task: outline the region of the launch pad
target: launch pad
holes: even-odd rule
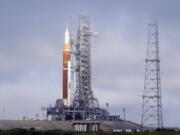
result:
[[[77,108],[64,106],[63,104],[58,104],[60,105],[55,104],[58,106],[50,107],[49,107],[47,111],[47,115],[51,115],[52,120],[105,120],[107,121],[120,120],[120,116],[118,115],[111,115],[104,109],[98,107],[90,108],[86,109],[86,110],[82,108]],[[58,99],[56,103],[60,101]]]
[[[65,40],[63,55],[63,91],[62,95],[63,95],[62,99],[57,99],[55,106],[47,108],[47,116],[51,116],[52,121],[53,120],[104,120],[111,121],[116,120],[114,121],[120,120],[120,116],[118,115],[110,115],[110,113],[105,109],[99,107],[98,99],[96,98],[95,98],[91,85],[91,47],[90,38],[94,35],[96,35],[96,32],[92,32],[90,28],[90,24],[89,17],[85,15],[81,15],[79,21],[79,26],[76,39],[72,39],[70,36],[67,26],[66,25]]]

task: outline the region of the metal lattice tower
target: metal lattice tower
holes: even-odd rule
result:
[[[80,16],[80,20],[79,29],[77,35],[77,40],[74,46],[74,56],[76,61],[75,64],[75,84],[76,84],[74,101],[73,103],[75,108],[81,108],[84,110],[94,107],[98,107],[98,100],[93,96],[93,92],[91,86],[91,47],[90,38],[94,33],[90,31],[90,24],[88,16],[82,15]]]
[[[158,128],[162,128],[163,126],[162,108],[161,93],[161,89],[160,70],[160,65],[159,50],[158,31],[158,27],[157,23],[150,23],[149,26],[148,40],[147,47],[147,54],[145,62],[146,62],[145,77],[144,88],[143,97],[143,101],[142,114],[141,123],[143,127],[145,126],[149,127]]]

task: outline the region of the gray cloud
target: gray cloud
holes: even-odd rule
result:
[[[126,106],[127,112],[127,119],[139,122],[140,120],[142,99],[138,96],[142,95],[143,88],[145,64],[143,60],[145,57],[147,37],[147,27],[146,22],[151,19],[159,22],[160,47],[163,101],[163,105],[165,125],[170,126],[178,126],[180,118],[177,116],[180,112],[178,100],[179,98],[180,64],[178,60],[179,56],[179,44],[180,40],[178,36],[180,33],[179,18],[179,8],[180,2],[177,0],[167,1],[169,0],[154,0],[150,1],[138,0],[134,2],[130,1],[110,0],[88,1],[78,0],[74,2],[70,1],[35,1],[25,1],[20,0],[14,1],[10,0],[8,1],[0,1],[0,63],[0,108],[6,107],[6,115],[7,119],[15,119],[26,115],[30,117],[35,117],[35,113],[40,112],[40,107],[44,105],[54,104],[55,100],[61,96],[61,91],[62,87],[61,78],[62,52],[64,37],[65,22],[69,21],[70,31],[75,34],[78,21],[78,16],[81,12],[85,12],[91,17],[92,29],[99,32],[99,36],[92,40],[92,86],[95,94],[99,99],[101,106],[105,107],[105,102],[110,102],[110,107],[113,114],[122,114],[122,108]]]

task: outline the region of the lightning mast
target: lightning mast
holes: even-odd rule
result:
[[[148,38],[147,47],[147,54],[145,62],[146,62],[145,77],[144,85],[143,100],[142,115],[141,119],[141,123],[143,127],[148,126],[146,127],[161,128],[163,127],[162,104],[161,97],[161,89],[160,70],[160,65],[159,50],[158,31],[158,24],[156,23],[150,23],[148,24],[149,28]]]

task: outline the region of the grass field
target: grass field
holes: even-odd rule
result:
[[[120,133],[104,132],[100,132],[102,131],[98,132],[68,132],[59,130],[45,131],[37,131],[33,129],[28,130],[24,129],[13,129],[9,130],[0,130],[0,135],[180,135],[180,131],[166,130],[157,131],[153,132],[147,132],[131,133],[126,133],[122,132]]]

